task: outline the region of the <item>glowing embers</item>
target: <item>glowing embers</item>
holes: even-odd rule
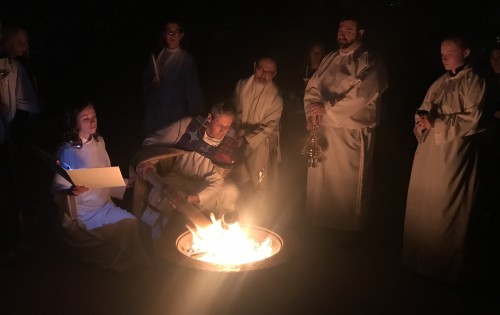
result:
[[[216,220],[212,217],[213,224],[205,228],[198,228],[194,230],[189,230],[180,235],[177,239],[176,244],[177,249],[183,254],[193,259],[206,263],[212,267],[210,269],[222,271],[239,271],[258,268],[270,257],[278,253],[281,249],[283,245],[283,241],[280,236],[273,232],[264,228],[247,225],[241,225],[237,222],[233,224],[226,224],[220,220]]]

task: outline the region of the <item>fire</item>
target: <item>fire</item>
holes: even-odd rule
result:
[[[272,242],[270,236],[260,241],[251,238],[245,229],[241,227],[239,223],[227,224],[221,220],[216,220],[213,214],[211,214],[212,224],[205,228],[196,227],[196,230],[191,229],[192,239],[192,243],[191,247],[188,251],[188,255],[193,258],[210,263],[218,265],[239,265],[262,260],[273,255]]]

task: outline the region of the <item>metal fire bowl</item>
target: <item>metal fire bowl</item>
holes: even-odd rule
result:
[[[281,264],[287,261],[298,248],[297,244],[293,245],[297,240],[288,237],[291,242],[285,242],[281,236],[270,230],[262,227],[240,224],[241,228],[246,231],[251,238],[260,242],[270,237],[272,244],[272,254],[270,257],[250,263],[234,265],[221,265],[205,262],[189,256],[188,251],[191,247],[192,241],[192,236],[191,231],[186,230],[178,236],[170,235],[162,238],[157,245],[157,250],[159,254],[168,260],[182,266],[206,271],[223,272],[240,272],[268,268]]]

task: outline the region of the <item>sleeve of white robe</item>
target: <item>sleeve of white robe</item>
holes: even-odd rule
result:
[[[342,98],[334,100],[327,100],[322,97],[319,89],[320,85],[318,78],[318,70],[313,76],[307,86],[304,99],[306,118],[308,118],[309,107],[312,103],[319,102],[323,104],[330,121],[337,126],[341,126],[346,120],[350,120],[356,114],[370,106],[375,106],[378,100],[386,89],[388,85],[387,73],[384,65],[381,60],[375,59],[371,60],[371,56],[365,52],[359,62],[359,69],[351,87]],[[354,120],[349,123],[350,127],[362,128],[366,126],[366,121],[372,121],[372,119],[358,121],[358,123]],[[376,111],[373,107],[373,114],[376,115]]]
[[[274,133],[278,126],[282,112],[283,104],[281,96],[277,92],[270,101],[271,102],[269,106],[266,106],[266,111],[265,115],[256,128],[245,132],[244,136],[246,140],[251,148],[256,148],[272,134]]]
[[[460,105],[456,106],[457,110],[452,112],[442,112],[440,117],[435,119],[434,126],[435,135],[434,140],[437,145],[455,140],[455,139],[473,134],[477,132],[478,122],[481,116],[482,110],[481,108],[485,93],[485,81],[473,72],[469,72],[464,80],[464,84],[461,90],[450,91],[454,103]],[[421,107],[421,109],[431,110],[431,101],[435,94],[436,90],[440,89],[443,80],[439,79],[432,85],[427,94]]]
[[[251,130],[246,129],[241,131],[242,117],[243,116],[242,109],[242,103],[239,98],[243,96],[243,86],[246,82],[246,80],[239,80],[233,94],[233,98],[236,105],[236,109],[237,113],[235,126],[236,130],[240,130],[239,135],[244,137],[248,143],[250,148],[256,149],[267,137],[275,132],[280,121],[283,108],[283,101],[276,86],[272,82],[270,85],[266,86],[261,97],[265,100],[262,105],[264,105],[261,110],[265,111],[263,117],[259,122],[257,126]]]
[[[195,152],[190,152],[183,154],[187,157],[178,157],[176,168],[181,174],[190,177],[200,177],[207,183],[204,189],[198,193],[200,200],[200,204],[211,198],[224,182],[224,178],[219,174],[211,161],[207,158]],[[179,140],[185,132],[189,124],[192,120],[192,117],[186,117],[171,124],[165,128],[157,131],[151,136],[145,139],[142,146],[160,144],[174,144],[179,141]],[[154,163],[158,161],[151,161]]]
[[[16,105],[17,109],[23,110],[28,112],[31,114],[36,114],[40,112],[38,105],[36,94],[34,87],[29,78],[28,74],[26,70],[22,64],[18,62],[18,72],[16,88],[16,95],[17,103]]]
[[[216,192],[220,189],[224,182],[224,178],[223,177],[220,173],[216,171],[215,167],[212,164],[212,170],[205,175],[204,179],[207,184],[205,188],[201,191],[198,194],[199,199],[201,204],[205,203],[214,196]]]
[[[321,83],[318,77],[318,71],[316,71],[311,77],[308,82],[305,89],[304,100],[304,108],[306,117],[306,121],[308,119],[310,115],[309,116],[310,106],[314,103],[319,103],[324,104],[328,101],[321,95],[320,88]],[[327,58],[329,56],[325,57],[320,65],[320,69]]]
[[[80,165],[79,160],[75,153],[71,148],[68,143],[62,143],[58,149],[56,155],[61,167],[65,170],[78,169],[83,167]],[[71,183],[64,178],[60,175],[56,173],[54,179],[52,187],[53,192],[56,192],[64,190],[68,190],[72,186]]]
[[[155,132],[149,137],[143,141],[143,146],[149,145],[162,144],[174,144],[179,141],[181,137],[185,132],[188,126],[192,119],[192,117],[186,117],[170,124],[166,127]]]
[[[165,144],[169,145],[174,144],[178,141],[184,133],[192,119],[192,117],[186,117],[170,124],[166,127],[162,129],[155,131],[151,136],[143,140],[142,146]],[[154,164],[158,163],[159,159],[149,159],[148,161]]]

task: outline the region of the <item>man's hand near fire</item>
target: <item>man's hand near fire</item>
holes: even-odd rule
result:
[[[143,180],[147,180],[147,174],[150,169],[156,172],[156,168],[155,163],[154,163],[150,161],[146,161],[141,163],[136,167],[136,172],[141,179]],[[181,197],[185,198],[188,203],[195,205],[199,205],[200,203],[200,199],[198,195],[196,194],[192,195],[183,193],[182,192],[178,192]]]

